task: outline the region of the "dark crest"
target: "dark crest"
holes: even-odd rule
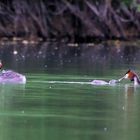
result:
[[[130,69],[125,73],[128,74],[131,70]]]

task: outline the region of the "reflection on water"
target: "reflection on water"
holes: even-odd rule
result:
[[[125,42],[113,41],[115,42],[107,41],[109,42],[105,42],[97,44],[92,43],[90,44],[74,44],[55,42],[46,42],[41,44],[35,45],[26,45],[21,43],[15,44],[7,44],[0,47],[0,59],[2,59],[4,63],[4,66],[7,68],[15,69],[22,72],[43,72],[41,71],[52,73],[52,72],[57,73],[64,73],[64,71],[71,74],[72,72],[76,74],[92,74],[96,73],[96,75],[107,74],[107,72],[111,69],[120,70],[125,68],[128,69],[128,67],[134,69],[139,68],[139,64],[140,56],[139,54],[140,50],[139,45],[139,41],[131,42]]]
[[[126,84],[125,87],[124,100],[123,113],[122,120],[120,124],[121,125],[123,126],[124,132],[122,132],[126,135],[124,135],[124,139],[139,139],[139,135],[138,137],[137,135],[139,131],[139,120],[138,113],[139,115],[138,106],[138,102],[137,98],[139,98],[138,91],[139,91],[139,87],[135,87],[131,85]]]
[[[138,64],[139,60],[139,49],[134,52],[134,60],[132,57],[130,64],[129,54],[129,50],[126,54],[126,46],[120,47],[120,43],[115,49],[110,46],[106,47],[102,44],[92,47],[86,44],[81,44],[80,48],[68,48],[63,43],[57,44],[47,43],[36,47],[34,46],[14,46],[10,45],[2,48],[0,54],[6,68],[10,68],[23,73],[27,76],[27,85],[0,85],[0,139],[5,140],[11,139],[12,140],[18,139],[23,140],[27,139],[34,140],[42,140],[46,139],[51,140],[94,140],[92,139],[101,140],[136,140],[140,138],[139,130],[140,131],[139,123],[140,105],[139,106],[140,96],[139,92],[140,87],[134,87],[133,84],[128,81],[124,81],[116,86],[94,86],[87,83],[94,79],[100,79],[107,80],[120,78],[128,68],[128,67],[139,68]],[[16,49],[17,53],[12,54]],[[8,50],[9,53],[5,52]]]

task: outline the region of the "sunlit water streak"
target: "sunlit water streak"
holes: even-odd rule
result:
[[[58,84],[62,84],[66,85],[64,84],[73,85],[73,84],[76,85],[74,84],[81,85],[90,85],[94,87],[101,87],[99,86],[103,87],[112,86],[115,88],[116,87],[124,87],[127,91],[127,88],[130,88],[131,87],[135,89],[140,87],[138,86],[134,86],[133,82],[128,84],[127,82],[121,82],[123,83],[119,82],[121,83],[111,84],[97,85],[93,85],[92,83],[92,79],[91,82],[87,82],[77,81],[63,81],[65,80],[59,81],[46,81],[40,80],[42,81],[38,80],[33,80],[35,81],[30,80],[31,83],[38,83],[42,84],[40,83],[45,84],[54,84],[54,85]],[[98,79],[103,80],[101,78]],[[107,78],[106,82],[108,80]]]
[[[31,81],[29,82],[36,83],[44,83],[57,84],[86,84],[90,85],[92,83],[90,82],[82,82],[78,81],[80,82],[70,81],[39,81],[35,80],[37,81]]]
[[[0,116],[1,117],[5,117],[3,116],[10,117],[24,117],[39,118],[60,118],[64,119],[62,118],[67,119],[82,120],[88,120],[89,122],[89,120],[93,121],[106,120],[110,120],[110,118],[102,119],[104,118],[89,117],[85,116],[87,117],[81,116],[72,115],[60,114],[62,115],[54,114],[37,114],[33,113],[33,114],[23,112],[25,113],[22,112],[20,113],[13,112],[15,113],[2,113],[1,111]]]

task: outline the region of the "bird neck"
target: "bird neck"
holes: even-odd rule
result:
[[[134,78],[134,85],[140,85],[140,80],[136,75]]]

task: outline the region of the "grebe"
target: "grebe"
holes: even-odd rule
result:
[[[94,85],[115,85],[115,84],[120,82],[121,80],[126,79],[131,79],[129,80],[134,81],[134,84],[135,86],[140,85],[140,80],[137,74],[131,70],[128,70],[125,75],[121,78],[117,80],[113,80],[115,79],[108,81],[110,82],[107,82],[103,80],[95,80],[91,81],[91,84]]]
[[[128,70],[125,75],[122,79],[131,79],[129,80],[134,81],[134,85],[137,86],[135,85],[140,85],[140,80],[137,74],[131,70]]]
[[[121,77],[121,78],[117,80],[113,79],[108,81],[109,82],[102,80],[95,80],[91,81],[91,84],[94,85],[115,85],[125,78],[125,76]]]
[[[26,82],[26,77],[23,75],[18,73],[11,70],[1,70],[0,75],[0,84],[25,84]],[[3,65],[0,59],[0,69],[2,69]]]

